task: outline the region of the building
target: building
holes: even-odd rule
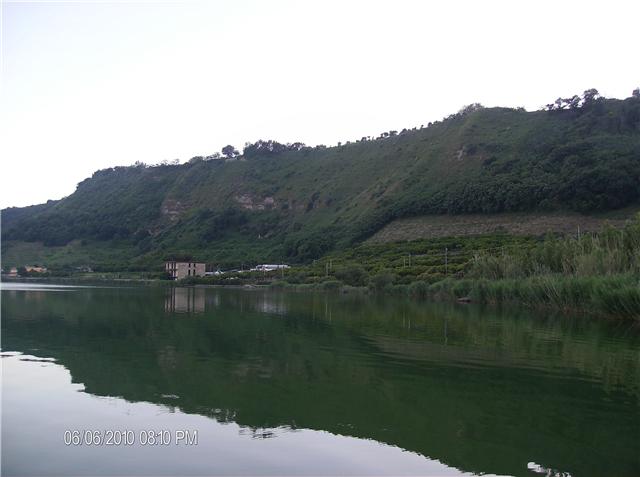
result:
[[[165,264],[165,270],[173,280],[197,276],[201,277],[205,275],[205,263],[195,262],[189,262],[167,261]]]
[[[46,267],[38,266],[33,266],[25,265],[25,271],[29,273],[47,273],[47,271],[48,271]]]
[[[261,264],[249,270],[252,271],[259,271],[268,272],[277,270],[288,269],[290,268],[290,266],[285,264]]]

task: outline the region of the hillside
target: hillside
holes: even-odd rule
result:
[[[186,164],[120,167],[98,171],[78,185],[77,190],[65,199],[31,207],[2,210],[2,249],[4,266],[27,261],[59,266],[88,265],[103,269],[155,269],[167,255],[193,255],[199,259],[228,265],[275,260],[304,262],[367,239],[396,219],[432,214],[491,214],[511,212],[594,214],[638,205],[640,196],[640,96],[623,100],[585,98],[579,106],[531,112],[520,109],[471,107],[429,126],[384,134],[335,147],[292,145],[288,147],[272,142],[261,142],[245,147],[244,154],[229,158],[194,158]]]
[[[563,235],[576,235],[580,233],[596,233],[608,225],[617,228],[622,228],[639,210],[636,205],[613,211],[593,213],[587,215],[574,212],[559,211],[543,212],[511,212],[492,214],[426,215],[415,217],[397,219],[387,224],[368,239],[366,243],[384,243],[423,239],[430,239],[448,237],[461,237],[503,233],[518,236],[542,236],[548,232],[552,232]]]

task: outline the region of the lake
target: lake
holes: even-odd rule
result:
[[[523,310],[425,302],[378,297],[209,288],[87,287],[2,283],[2,475],[478,475],[505,475],[640,476],[640,330],[637,324]]]

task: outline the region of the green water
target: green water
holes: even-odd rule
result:
[[[466,474],[543,475],[550,469],[574,476],[640,476],[640,330],[637,325],[567,316],[381,298],[193,288],[62,288],[4,283],[2,294],[2,475],[459,475]],[[134,445],[65,445],[65,430],[132,430],[137,434]],[[139,432],[146,429],[171,432],[171,445],[141,445]],[[177,445],[174,438],[177,430],[198,431],[198,445]]]

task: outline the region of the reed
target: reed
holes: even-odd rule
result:
[[[539,243],[529,247],[502,248],[498,253],[485,253],[474,257],[463,279],[457,280],[444,280],[425,288],[422,284],[409,287],[409,293],[417,296],[446,297],[453,299],[468,298],[474,301],[486,303],[515,302],[530,306],[551,306],[555,308],[584,311],[627,318],[640,319],[640,215],[623,229],[605,228],[598,233],[564,238],[549,236]]]

